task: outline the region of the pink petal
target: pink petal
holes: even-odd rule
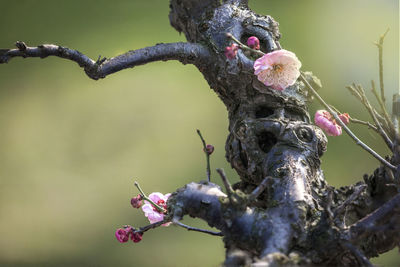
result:
[[[158,192],[153,192],[155,193],[151,193],[149,196],[149,197],[153,202],[157,203],[159,200],[164,200],[163,197],[164,199],[164,195],[163,194]]]
[[[294,84],[300,75],[299,69],[301,66],[301,62],[297,58],[295,54],[289,51],[285,50],[278,50],[264,55],[256,60],[254,64],[254,73],[260,81],[266,85],[271,87],[276,90],[283,90],[288,87]],[[278,65],[280,67],[277,69],[273,68]]]

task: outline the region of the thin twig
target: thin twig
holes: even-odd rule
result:
[[[274,178],[270,176],[268,176],[263,179],[263,180],[252,192],[248,197],[249,201],[255,201],[261,193],[265,190],[267,186],[274,182],[273,180]]]
[[[369,113],[373,119],[378,129],[378,131],[391,151],[393,150],[393,143],[391,139],[390,139],[388,135],[383,128],[381,123],[379,121],[376,116],[376,113],[374,109],[370,103],[365,93],[365,91],[361,85],[356,85],[356,87],[359,91],[362,97],[362,102],[367,109]],[[389,122],[391,122],[390,120],[389,118]],[[384,106],[383,109],[385,110]]]
[[[394,170],[397,168],[383,158],[377,153],[372,149],[362,142],[340,119],[337,114],[320,96],[315,90],[308,82],[305,78],[303,74],[300,74],[300,78],[309,89],[310,91],[319,101],[333,116],[335,119],[343,128],[350,137],[354,140],[355,140],[356,144],[360,146],[372,155],[377,159],[383,164]]]
[[[342,204],[333,211],[333,218],[335,218],[341,214],[349,204],[351,204],[364,190],[368,186],[365,184],[361,184],[363,185],[358,186],[355,190],[350,196],[350,197],[345,200]]]
[[[351,86],[347,86],[344,88],[347,88],[350,92],[353,95],[357,98],[362,102],[362,98],[360,94],[356,89],[355,87]]]
[[[163,224],[170,222],[166,220],[162,220],[162,221],[157,222],[140,228],[135,230],[134,232],[137,233],[143,233],[147,231],[158,227],[162,225]]]
[[[373,267],[373,265],[363,253],[356,247],[350,243],[348,242],[343,242],[345,243],[341,244],[344,248],[351,252],[353,256],[355,256],[360,265],[360,266]]]
[[[208,182],[210,182],[211,178],[210,155],[207,151],[207,147],[206,142],[203,137],[199,129],[197,129],[197,132],[202,142],[203,146],[203,150],[206,156],[206,165],[207,163],[206,169],[206,173]]]
[[[367,126],[372,129],[378,133],[379,133],[378,128],[369,122],[368,121],[364,121],[351,117],[349,117],[349,121],[355,124],[359,124]],[[337,108],[332,105],[329,106],[337,113],[341,113]]]
[[[387,122],[388,122],[389,126],[394,133],[395,129],[395,128],[391,119],[386,109],[384,101],[380,98],[378,94],[375,85],[375,83],[372,79],[371,82],[371,90],[375,96],[380,106],[384,117]]]
[[[217,168],[216,170],[220,176],[222,180],[224,185],[227,192],[228,199],[229,199],[231,203],[233,203],[233,199],[232,195],[234,191],[225,174],[224,170],[220,168]]]
[[[372,118],[376,126],[377,130],[377,131],[381,136],[391,151],[393,148],[393,143],[383,128],[380,122],[377,118],[376,113],[374,109],[371,105],[367,97],[366,96],[365,91],[361,85],[356,85],[354,82],[353,85],[345,87],[352,93],[352,94],[356,96],[365,107]]]
[[[91,78],[96,80],[101,78],[105,78],[108,75],[124,69],[156,61],[178,60],[184,64],[190,63],[193,64],[207,64],[211,56],[209,50],[205,47],[199,44],[182,42],[162,44],[131,51],[109,59],[101,58],[96,61],[78,51],[57,45],[51,44],[45,44],[34,47],[28,47],[24,42],[16,42],[17,49],[0,49],[0,63],[6,63],[14,57],[21,57],[25,58],[32,57],[37,57],[44,58],[50,56],[54,56],[71,60],[77,63],[81,67],[83,67],[87,75]]]
[[[384,34],[380,36],[380,37],[379,41],[375,43],[378,48],[379,54],[379,76],[380,80],[381,98],[383,103],[385,106],[385,101],[386,101],[384,93],[384,89],[383,70],[383,45],[384,39],[389,30],[389,27]]]
[[[263,52],[259,50],[253,49],[247,46],[242,43],[230,33],[226,33],[226,36],[231,39],[238,44],[238,46],[242,49],[250,51],[253,53],[257,54],[261,56],[262,56],[266,53],[263,53]]]
[[[189,231],[195,231],[204,233],[209,234],[215,236],[222,236],[224,235],[220,232],[216,232],[204,229],[202,229],[194,227],[189,226],[182,223],[178,221],[174,222],[173,223],[188,230]]]
[[[166,210],[157,204],[148,197],[141,188],[138,182],[136,180],[134,183],[135,187],[136,186],[140,193],[142,197],[142,198],[151,203],[151,205],[152,205],[160,211],[160,212],[165,213],[166,213]]]

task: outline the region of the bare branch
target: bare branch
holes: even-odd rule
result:
[[[377,159],[383,164],[387,166],[393,170],[397,170],[395,169],[397,168],[387,161],[376,152],[368,146],[361,141],[341,120],[337,114],[321,97],[309,83],[301,73],[300,78],[309,89],[310,91],[327,110],[332,114],[335,119],[343,128],[346,132],[356,143],[356,144],[360,146],[372,155]]]
[[[137,233],[143,233],[147,231],[158,227],[162,225],[163,224],[170,222],[166,220],[162,220],[162,221],[157,222],[140,228],[135,230],[134,232]]]
[[[373,265],[363,253],[356,247],[350,243],[346,242],[345,243],[341,245],[353,254],[356,258],[360,265],[360,266],[373,267]]]
[[[224,235],[220,232],[216,232],[204,229],[202,229],[194,227],[189,226],[182,223],[178,221],[177,221],[173,222],[173,223],[188,230],[189,231],[195,231],[204,233],[216,236],[222,236]]]
[[[382,124],[381,123],[377,118],[375,110],[370,103],[365,93],[365,91],[361,85],[357,85],[353,83],[352,87],[351,85],[346,87],[352,94],[356,96],[365,107],[372,118],[376,126],[377,130],[377,131],[381,136],[391,151],[392,149],[393,151],[393,143],[383,128]]]
[[[384,100],[380,98],[375,87],[375,83],[372,79],[371,81],[371,90],[375,96],[380,106],[384,117],[392,131],[395,131],[393,123],[386,109],[385,105]],[[381,92],[382,94],[382,91]]]
[[[233,203],[233,200],[232,195],[234,191],[226,176],[226,175],[223,169],[219,168],[216,169],[216,170],[220,176],[222,180],[226,190],[227,194],[228,197],[231,203]]]
[[[383,45],[384,39],[389,30],[389,27],[384,34],[380,36],[380,37],[379,41],[375,43],[377,45],[379,53],[379,73],[380,83],[381,95],[381,99],[384,105],[385,105],[385,101],[386,101],[384,93],[384,89],[383,72]]]
[[[249,200],[252,201],[256,200],[259,195],[265,190],[267,186],[274,183],[275,182],[273,177],[267,176],[269,177],[264,178],[262,182],[255,188],[249,196]]]
[[[396,233],[398,239],[400,239],[399,233],[400,223],[400,194],[398,194],[383,205],[367,216],[357,222],[350,227],[346,234],[348,234],[348,238],[352,243],[356,243],[360,241],[363,237],[369,233],[374,233],[376,229],[382,226],[386,225],[390,225],[393,229],[389,229],[394,233]],[[387,237],[396,238],[392,235],[376,235],[379,242],[379,238],[389,238]]]
[[[377,132],[379,133],[378,128],[370,123],[371,122],[366,121],[358,120],[360,119],[351,118],[350,116],[350,122],[357,124],[365,125]]]
[[[363,125],[368,126],[368,128],[372,129],[378,133],[380,133],[379,132],[378,128],[369,122],[368,121],[364,121],[351,117],[350,116],[349,121],[355,124],[359,124]],[[342,113],[337,108],[332,105],[329,106],[337,113]],[[346,88],[350,87],[351,89],[351,86],[346,87]]]
[[[203,146],[203,150],[206,156],[206,174],[208,182],[210,182],[211,178],[210,159],[210,154],[207,150],[207,147],[206,142],[201,133],[199,129],[197,129],[197,132],[202,142]]]
[[[358,186],[355,190],[350,196],[350,197],[345,200],[339,207],[337,207],[333,213],[333,217],[335,218],[343,212],[345,208],[355,200],[364,190],[367,186],[366,184],[361,184],[363,185]]]
[[[76,50],[71,49],[57,45],[49,44],[40,45],[36,47],[28,47],[22,42],[16,42],[17,49],[0,49],[0,63],[6,63],[14,57],[37,57],[44,58],[50,56],[54,56],[68,59],[75,62],[84,69],[87,75],[94,80],[104,78],[108,75],[124,69],[133,67],[151,62],[158,61],[177,60],[184,64],[193,64],[197,65],[206,64],[210,56],[209,51],[204,47],[198,44],[180,42],[176,43],[158,44],[154,46],[131,51],[121,55],[108,59],[103,58],[96,61],[90,58]]]

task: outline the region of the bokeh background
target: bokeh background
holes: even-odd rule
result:
[[[146,233],[141,243],[119,244],[114,237],[115,229],[125,224],[142,226],[148,223],[140,211],[131,208],[129,198],[137,194],[132,181],[138,180],[146,192],[171,192],[187,183],[205,178],[205,161],[200,141],[195,130],[201,129],[207,141],[217,147],[212,157],[212,168],[223,167],[232,183],[239,179],[224,159],[224,146],[227,133],[227,113],[225,108],[194,67],[173,62],[158,62],[123,71],[99,81],[90,80],[76,64],[59,58],[35,59],[17,58],[0,68],[0,266],[218,266],[224,259],[224,246],[219,238],[186,231],[176,227],[160,228]],[[262,14],[268,14],[279,20],[283,47],[296,53],[302,62],[304,70],[311,70],[321,79],[324,86],[320,93],[329,103],[359,119],[369,119],[364,109],[343,87],[353,82],[362,83],[368,90],[371,79],[378,79],[377,50],[373,43],[390,26],[384,49],[385,82],[388,101],[399,88],[399,55],[398,0],[313,0],[293,1],[271,0],[267,1],[250,1],[250,7]],[[30,45],[53,43],[77,49],[95,59],[100,55],[108,57],[161,42],[172,42],[185,40],[168,23],[168,0],[130,1],[124,0],[110,1],[102,0],[70,1],[48,0],[0,0],[0,48],[11,48],[18,39]],[[328,152],[321,158],[327,181],[334,186],[348,185],[361,180],[364,173],[372,173],[379,163],[358,147],[346,135],[329,139]],[[351,125],[355,132],[383,156],[389,152],[376,135],[364,128]],[[400,258],[396,250],[373,260],[377,264],[384,266],[399,266]],[[186,223],[201,227],[207,225],[192,219],[185,219]],[[311,114],[320,106],[315,102],[311,107]],[[213,170],[213,181],[220,182]]]

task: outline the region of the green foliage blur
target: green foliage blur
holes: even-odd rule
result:
[[[75,63],[53,57],[45,59],[14,59],[0,67],[0,266],[218,266],[224,260],[224,248],[220,238],[186,231],[176,227],[161,228],[145,233],[142,243],[119,244],[114,236],[115,229],[125,224],[144,226],[147,222],[141,211],[130,208],[130,198],[137,194],[132,181],[137,180],[146,192],[171,192],[189,182],[205,179],[205,160],[200,141],[195,130],[200,128],[207,141],[216,147],[211,159],[213,180],[219,182],[214,168],[223,167],[232,183],[239,179],[224,158],[224,147],[228,127],[226,109],[195,67],[174,62],[158,62],[122,71],[99,81],[90,80]],[[321,80],[324,86],[320,93],[329,103],[359,119],[369,120],[364,109],[343,87],[355,81],[369,88],[371,79],[378,80],[377,48],[372,44],[390,26],[384,50],[386,96],[388,101],[399,88],[399,55],[398,0],[345,0],[261,1],[252,0],[249,5],[258,13],[272,15],[280,24],[283,47],[296,53],[303,65],[303,70],[312,70]],[[76,49],[95,59],[100,55],[107,57],[162,42],[185,41],[171,26],[168,19],[169,5],[167,0],[134,1],[128,0],[107,1],[103,0],[68,1],[52,0],[0,0],[0,48],[12,48],[15,41],[20,40],[30,45],[53,43]],[[334,186],[348,185],[362,179],[363,173],[371,173],[380,164],[354,144],[347,135],[329,139],[328,151],[321,160],[327,181]],[[365,128],[351,125],[355,132],[383,156],[389,152],[377,135]],[[399,266],[400,258],[396,250],[373,260],[383,266]],[[186,218],[185,223],[200,227],[208,227],[202,222]],[[311,107],[311,114],[321,107],[315,102]]]

